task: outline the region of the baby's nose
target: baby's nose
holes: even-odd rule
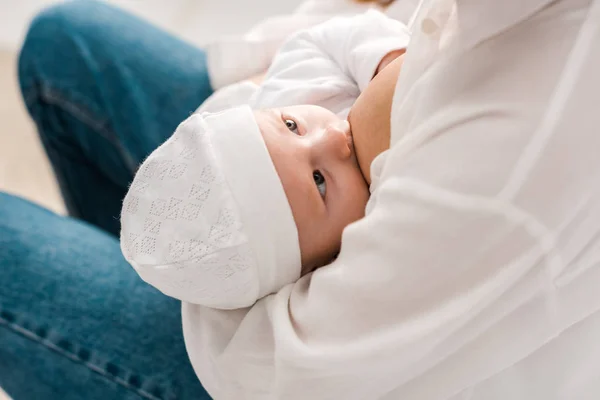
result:
[[[351,158],[352,152],[352,140],[350,132],[350,126],[347,120],[340,120],[328,126],[325,131],[323,137],[324,147],[326,148],[328,155],[343,159]]]

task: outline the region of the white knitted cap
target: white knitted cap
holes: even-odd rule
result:
[[[244,106],[213,114],[194,114],[179,126],[173,136],[150,155],[141,166],[124,200],[121,218],[121,246],[124,256],[144,280],[168,295],[187,302],[218,308],[229,309],[251,306],[257,299],[276,291],[300,277],[301,263],[298,235],[290,206],[251,109]]]

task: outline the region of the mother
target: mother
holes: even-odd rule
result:
[[[594,85],[600,63],[598,29],[600,1],[580,0],[549,1],[442,0],[425,3],[392,101],[393,78],[382,73],[363,95],[351,120],[356,140],[365,142],[371,128],[391,132],[391,149],[377,157],[371,167],[373,193],[365,218],[346,230],[338,260],[244,310],[220,311],[185,305],[182,312],[188,353],[201,380],[215,398],[360,399],[596,398],[600,390],[600,347],[596,344],[600,326],[600,270],[597,266],[600,218],[598,138],[590,129],[600,122],[589,105],[599,100]],[[179,326],[179,306],[139,282],[120,256],[116,239],[92,227],[53,215],[14,198],[3,196],[0,256],[5,281],[0,289],[0,383],[16,398],[137,398],[200,398],[202,390],[185,358]],[[150,93],[136,93],[150,77],[126,67],[140,55],[135,52],[108,53],[104,63],[80,35],[103,18],[99,11],[73,34],[70,28],[39,32],[42,37],[66,32],[89,76],[75,89],[69,67],[51,71],[36,65],[49,46],[41,46],[26,68],[37,68],[33,82],[23,82],[25,95],[59,174],[63,166],[62,184],[81,188],[67,200],[74,212],[114,233],[108,220],[118,213],[118,194],[109,205],[109,194],[128,184],[118,171],[128,171],[151,148],[114,132],[153,132],[143,109],[159,121],[181,112],[171,103],[175,95],[197,104],[182,73],[177,89],[154,95],[160,105],[144,103]],[[141,84],[117,90],[106,84],[86,88],[84,83],[121,73]],[[154,40],[183,65],[170,39]],[[97,160],[90,153],[101,146],[112,149]],[[139,51],[150,48],[136,41]]]

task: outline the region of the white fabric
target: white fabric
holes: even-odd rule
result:
[[[410,39],[410,34],[406,26],[402,23],[387,17],[380,12],[372,10],[367,13],[351,16],[333,18],[314,27],[297,32],[286,41],[275,56],[263,83],[259,86],[249,81],[245,81],[225,87],[206,100],[199,108],[199,112],[216,112],[229,107],[245,103],[256,109],[305,104],[319,105],[345,118],[354,102],[373,77],[377,67],[384,56],[394,50],[406,48]]]
[[[300,104],[309,104],[318,105],[345,117],[353,104],[372,79],[383,57],[391,51],[407,48],[410,38],[409,31],[405,25],[384,15],[378,11],[372,10],[363,14],[351,17],[338,17],[316,26],[299,32],[291,36],[276,55],[263,83],[248,102],[251,106],[257,108],[283,107]]]
[[[215,399],[391,399],[503,399],[600,399],[600,266],[600,135],[599,91],[600,49],[600,1],[576,0],[438,0],[422,5],[393,103],[391,148],[374,162],[373,175],[377,178],[366,217],[345,230],[339,259],[245,309],[222,311],[185,303],[182,308],[185,339],[193,366],[204,386]]]
[[[301,262],[297,231],[289,204],[251,109],[247,105],[214,114],[197,114],[184,121],[170,138],[147,158],[140,168],[124,201],[122,215],[121,245],[125,257],[143,279],[166,294],[180,300],[212,307],[227,309],[249,306],[258,299],[276,291],[284,285],[300,277]]]
[[[276,16],[263,21],[244,35],[229,35],[222,37],[206,46],[207,64],[212,87],[217,90],[268,70],[274,56],[283,43],[294,33],[321,23],[335,16],[360,14],[372,8],[377,8],[377,4],[365,3],[358,3],[353,0],[306,0],[296,10],[293,14]],[[407,25],[418,0],[396,0],[385,11],[388,15]]]

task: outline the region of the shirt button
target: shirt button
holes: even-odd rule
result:
[[[426,18],[422,20],[421,24],[421,28],[422,32],[428,35],[431,35],[435,33],[439,28],[438,24],[432,19],[430,18]]]

